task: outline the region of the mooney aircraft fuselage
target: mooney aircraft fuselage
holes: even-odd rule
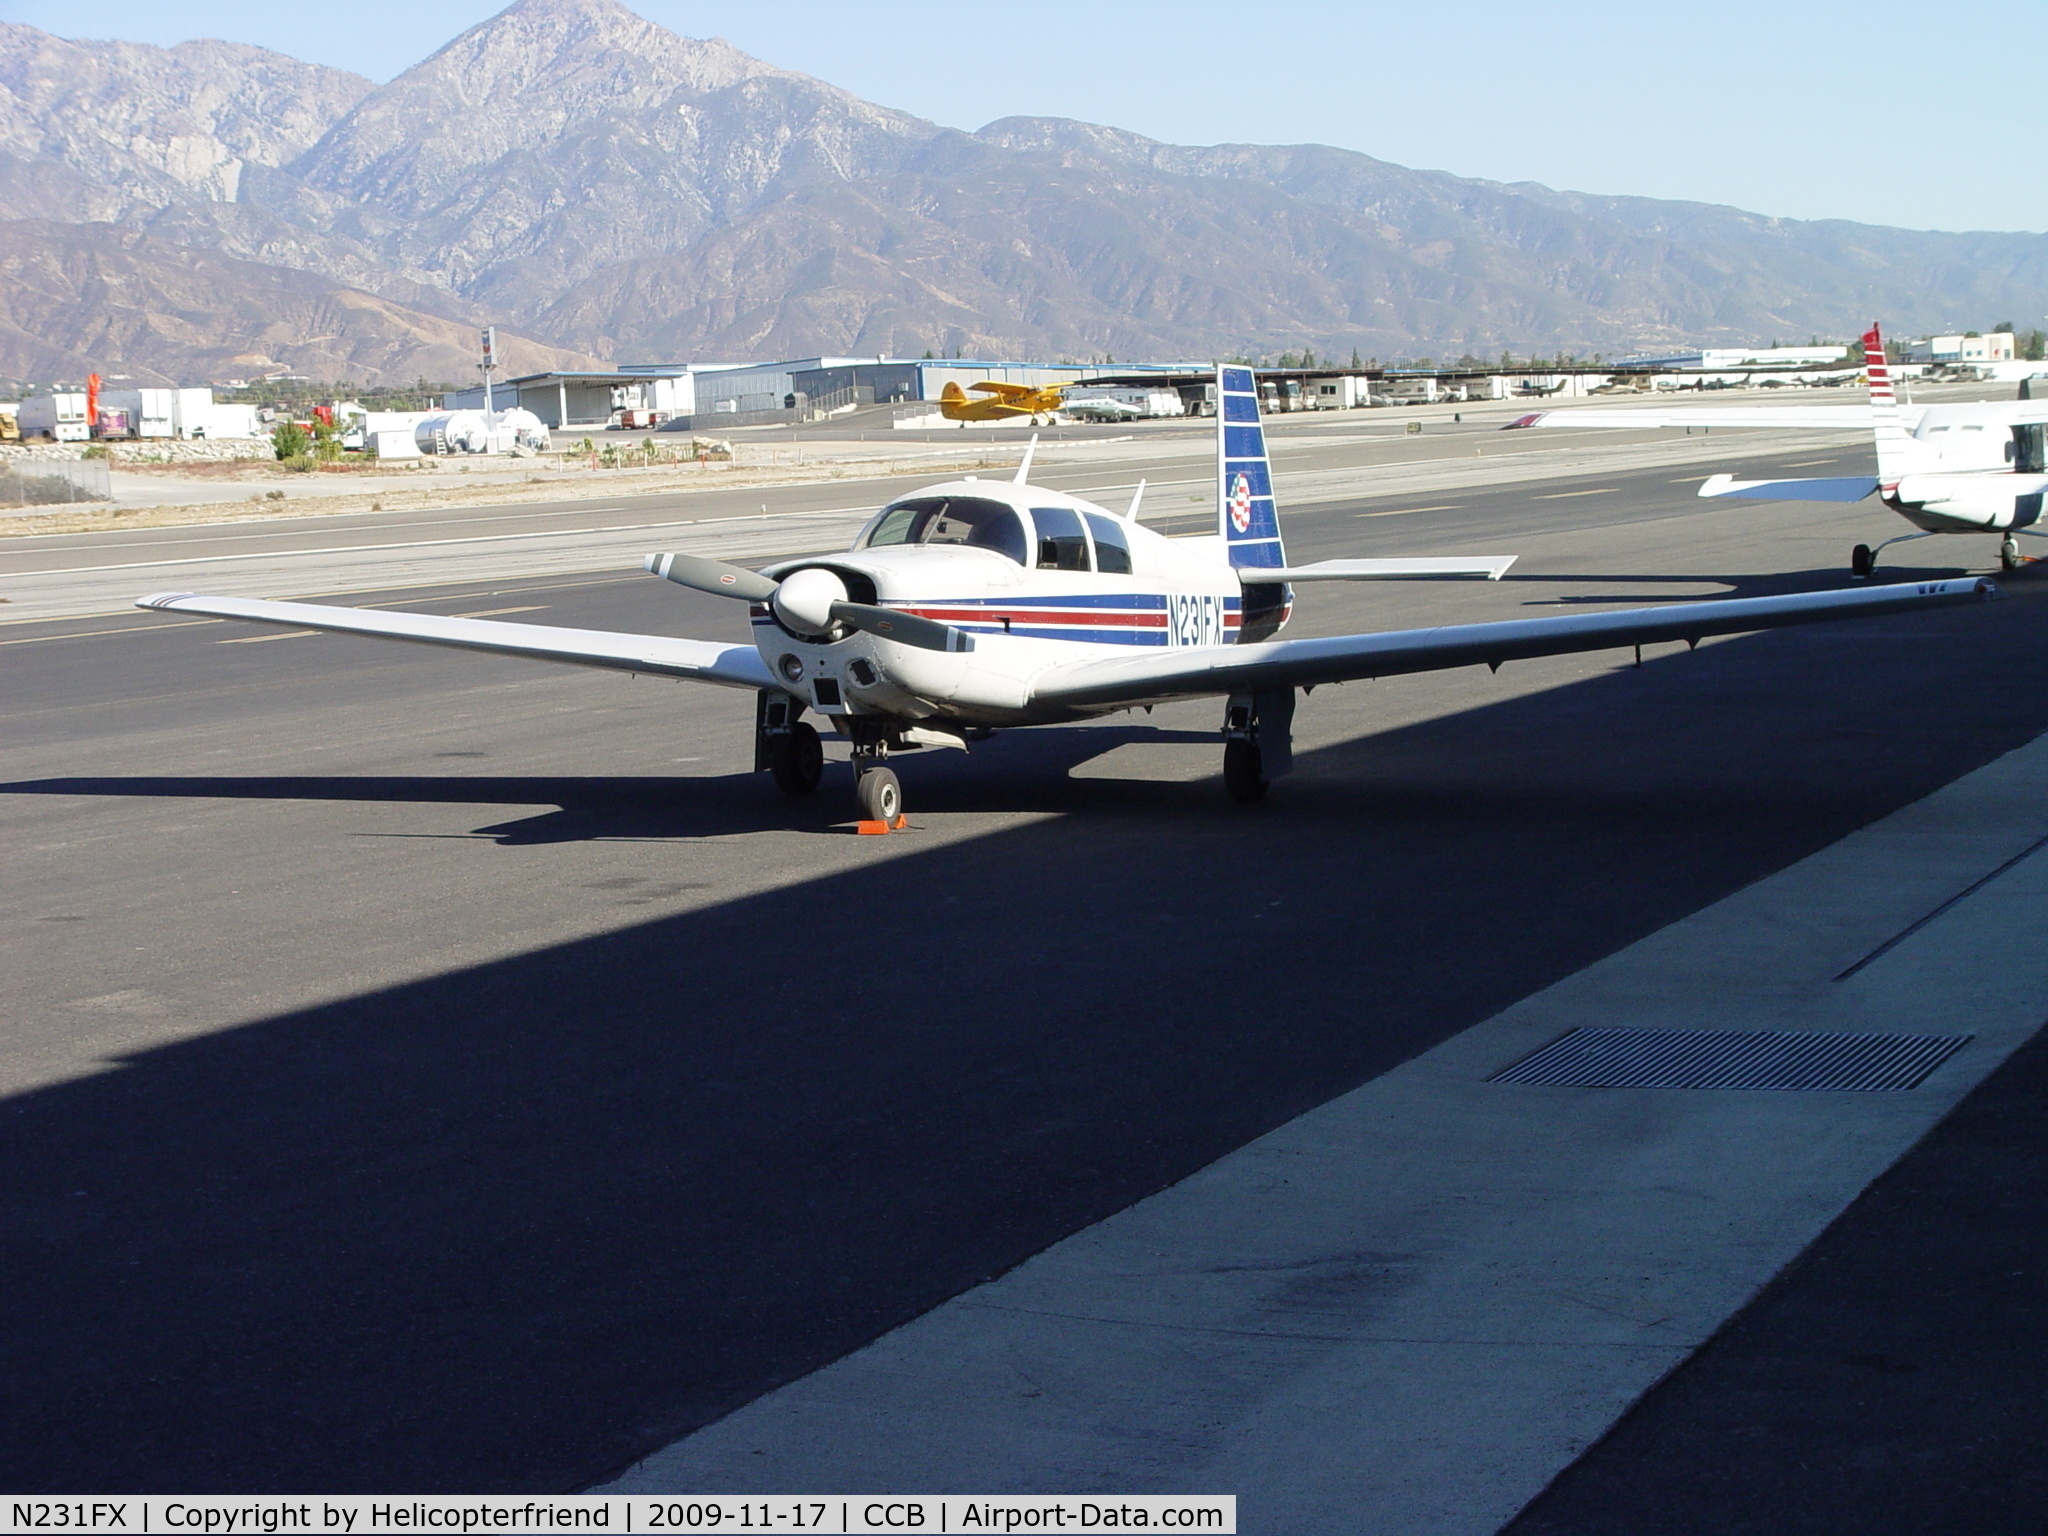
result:
[[[761,574],[784,582],[778,601],[753,604],[752,627],[763,658],[783,684],[801,690],[821,715],[881,714],[988,727],[1073,720],[1120,706],[1085,707],[1036,698],[1033,683],[1043,671],[1087,656],[1110,661],[1144,650],[1235,644],[1245,619],[1245,585],[1218,538],[1173,539],[1083,499],[1032,486],[971,478],[931,487],[887,506],[872,519],[847,553],[770,565]],[[862,602],[940,624],[971,640],[971,649],[937,651],[900,643],[879,632],[809,625],[795,611],[808,590],[813,600]],[[1284,615],[1265,616],[1269,634]],[[1275,593],[1267,607],[1285,606]]]

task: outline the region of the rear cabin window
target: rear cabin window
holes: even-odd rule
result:
[[[1085,519],[1093,536],[1098,570],[1103,573],[1118,574],[1132,574],[1133,568],[1127,532],[1114,519],[1090,512]]]
[[[1090,568],[1087,538],[1078,514],[1068,508],[1032,508],[1032,515],[1037,534],[1036,566],[1041,569],[1087,572]]]
[[[960,497],[920,497],[898,502],[885,509],[864,544],[869,548],[912,544],[968,546],[993,550],[1024,566],[1030,563],[1025,526],[1016,511],[1004,503],[984,498]]]

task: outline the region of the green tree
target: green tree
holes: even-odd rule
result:
[[[2016,336],[2015,347],[2018,357],[2027,360],[2044,360],[2044,354],[2048,354],[2048,333],[2044,333],[2041,329],[2035,328]]]
[[[312,444],[306,431],[294,421],[280,422],[273,430],[271,436],[275,457],[281,461],[306,456]]]
[[[1995,323],[1992,334],[2012,334],[2015,328],[2012,321],[2008,320]]]
[[[1354,346],[1351,353],[1349,367],[1354,370],[1361,369],[1363,366],[1358,349]]]

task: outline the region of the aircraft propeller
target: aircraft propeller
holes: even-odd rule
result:
[[[827,567],[805,566],[779,581],[752,570],[708,558],[678,553],[648,554],[643,568],[679,585],[714,595],[767,604],[786,627],[805,636],[823,636],[837,623],[891,641],[933,651],[952,652],[973,650],[972,636],[953,627],[893,609],[851,601],[841,578]]]

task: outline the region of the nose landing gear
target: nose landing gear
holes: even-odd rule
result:
[[[878,764],[871,764],[861,771],[856,781],[856,798],[863,821],[879,822],[892,829],[902,814],[902,792],[899,780],[892,770]]]

